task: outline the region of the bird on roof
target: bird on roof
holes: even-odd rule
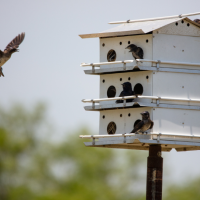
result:
[[[130,45],[125,48],[125,49],[129,49],[130,51],[128,52],[132,52],[133,57],[136,59],[143,59],[144,53],[143,54],[143,49],[140,47],[138,47],[134,44],[130,44]]]
[[[121,97],[135,95],[134,91],[132,90],[132,86],[130,82],[125,82],[122,84],[123,90],[122,92],[121,92],[119,97]],[[131,102],[135,99],[126,99],[126,102]],[[123,100],[116,100],[116,103],[123,103]]]
[[[150,119],[150,115],[148,111],[145,111],[139,114],[143,115],[142,116],[142,120],[136,124],[134,128],[131,132],[131,133],[135,133],[137,134],[141,132],[143,133],[144,132],[148,130],[148,129],[152,129],[154,124],[154,122]]]
[[[4,76],[2,67],[11,57],[12,54],[19,51],[19,49],[17,49],[24,39],[25,35],[25,33],[22,33],[17,36],[8,44],[4,50],[5,51],[1,51],[0,49],[0,77],[3,76]]]
[[[193,21],[200,24],[200,19],[196,19]]]

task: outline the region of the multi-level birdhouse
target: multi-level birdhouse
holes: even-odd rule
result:
[[[118,26],[103,32],[99,33],[79,35],[82,38],[90,38],[99,37],[100,53],[100,61],[95,63],[83,64],[82,67],[91,66],[91,69],[85,70],[85,74],[100,75],[100,90],[99,97],[92,97],[92,99],[86,99],[82,102],[91,102],[92,106],[86,106],[84,110],[100,112],[99,129],[99,135],[89,136],[80,136],[92,138],[93,142],[87,142],[85,146],[96,146],[114,148],[143,149],[148,149],[150,144],[160,144],[163,151],[170,151],[173,147],[178,151],[200,149],[200,43],[200,25],[186,17],[129,23],[125,22]],[[141,134],[130,133],[131,131],[141,119],[140,113],[144,111],[149,111],[151,120],[155,122],[153,128]],[[123,89],[122,84],[126,82],[131,83],[132,89],[135,93],[131,95],[127,96],[120,95]],[[144,52],[142,57],[136,57],[127,47],[132,44]],[[121,102],[117,104],[117,99]]]

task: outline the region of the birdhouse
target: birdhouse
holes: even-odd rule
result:
[[[92,97],[92,99],[84,99],[83,102],[92,104],[84,107],[86,111],[96,111],[100,112],[99,129],[99,135],[87,136],[79,136],[82,138],[91,138],[92,142],[86,142],[85,146],[148,150],[150,144],[160,144],[163,151],[169,151],[174,147],[177,151],[200,150],[200,94],[199,90],[200,86],[200,25],[186,17],[181,16],[164,19],[136,21],[114,22],[112,24],[121,24],[115,27],[101,33],[87,34],[80,35],[81,38],[99,38],[100,52],[100,59],[95,63],[82,63],[81,67],[91,67],[91,69],[84,70],[85,74],[96,75],[100,76],[100,90],[99,97]],[[131,133],[134,128],[142,120],[141,113],[148,111],[150,118],[155,124],[152,128],[143,132]],[[124,85],[128,84],[132,92],[128,93],[124,92]]]

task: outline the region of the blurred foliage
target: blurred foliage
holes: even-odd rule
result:
[[[91,134],[85,127],[72,133],[66,133],[66,138],[59,141],[52,140],[56,135],[47,120],[44,105],[39,104],[30,110],[25,109],[23,106],[17,105],[13,106],[10,110],[0,109],[0,200],[81,200],[106,200],[110,199],[119,200],[145,200],[146,185],[146,162],[147,152],[143,151],[121,150],[101,148],[85,147],[82,140],[77,136],[82,135]],[[176,186],[168,189],[165,193],[164,199],[179,200],[191,199],[196,200],[200,195],[199,188],[200,180],[191,182],[189,186],[180,188]]]
[[[142,162],[146,160],[144,154],[138,151],[124,150],[116,150],[101,148],[94,148],[84,147],[83,140],[78,137],[79,134],[90,134],[87,129],[82,129],[72,133],[66,133],[66,139],[59,141],[52,141],[51,129],[46,121],[45,108],[43,105],[38,105],[31,110],[28,110],[19,105],[15,105],[9,110],[0,109],[0,200],[7,200],[62,200],[86,200],[91,199],[96,200],[119,199],[144,199],[143,190],[140,189],[141,176],[145,184],[145,174],[141,173],[142,166],[147,166]]]

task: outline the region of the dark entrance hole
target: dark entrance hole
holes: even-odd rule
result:
[[[116,54],[115,50],[111,49],[111,51],[110,49],[107,55],[107,58],[108,62],[112,62],[116,60]]]
[[[144,94],[143,93],[143,88],[142,84],[138,83],[134,86],[134,90],[135,94],[140,95]]]
[[[107,94],[108,98],[112,98],[115,97],[116,93],[116,88],[114,86],[110,86],[107,91]]]
[[[115,134],[116,130],[116,126],[115,122],[110,122],[107,127],[107,133],[110,134]]]

